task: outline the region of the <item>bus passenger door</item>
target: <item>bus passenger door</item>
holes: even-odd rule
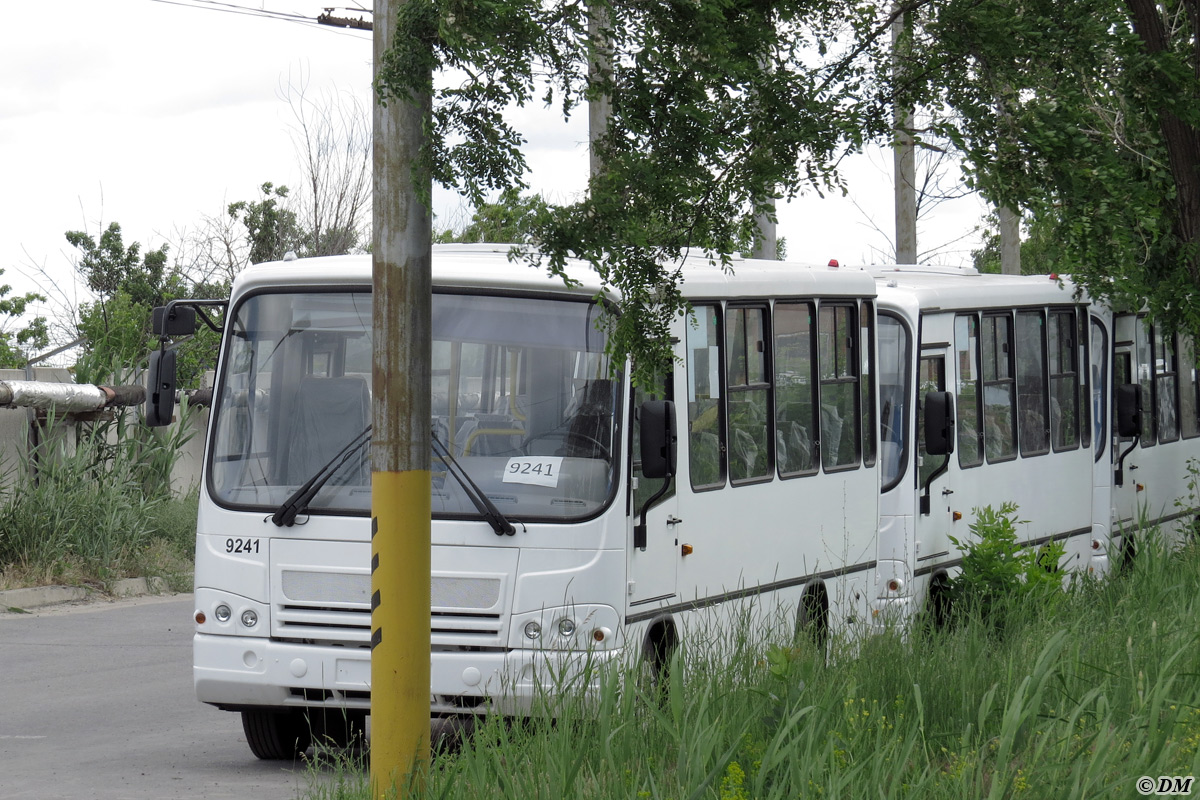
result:
[[[652,399],[640,386],[633,392],[634,402],[632,410],[632,472],[631,476],[629,554],[627,600],[631,609],[670,599],[676,595],[676,581],[680,552],[678,541],[682,521],[678,515],[677,476],[667,479],[646,477],[641,470],[641,422],[639,416],[643,400]]]
[[[1110,464],[1113,471],[1112,498],[1112,523],[1111,536],[1115,538],[1136,527],[1139,515],[1137,490],[1139,461],[1142,453],[1138,437],[1121,438],[1117,433],[1116,387],[1127,384],[1138,384],[1143,396],[1142,418],[1144,430],[1154,409],[1149,401],[1150,387],[1149,379],[1150,367],[1149,363],[1139,363],[1136,347],[1138,319],[1133,313],[1113,316],[1113,384],[1111,413],[1113,438]],[[1118,486],[1115,481],[1117,468],[1122,455],[1126,455],[1121,466],[1122,485]]]
[[[918,366],[917,395],[918,405],[917,428],[917,511],[916,520],[917,574],[935,571],[936,565],[951,559],[953,548],[949,538],[952,521],[949,499],[954,493],[954,461],[952,456],[927,453],[924,427],[927,395],[933,392],[945,392],[947,385],[946,372],[947,350],[932,350],[924,346]]]

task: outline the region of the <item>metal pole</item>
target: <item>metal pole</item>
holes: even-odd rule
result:
[[[424,121],[430,115],[431,97],[391,98],[386,106],[374,103],[373,272],[372,611],[371,713],[372,727],[370,770],[373,797],[384,798],[394,789],[420,791],[429,759],[430,711],[430,456],[431,270],[432,216],[418,188],[429,198],[431,176],[419,168]],[[394,38],[400,1],[375,0],[374,57],[377,66]]]

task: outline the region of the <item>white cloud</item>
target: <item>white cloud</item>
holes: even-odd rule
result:
[[[305,71],[311,92],[348,91],[369,103],[371,41],[370,35],[142,0],[60,0],[49,14],[41,4],[10,4],[0,35],[0,261],[5,281],[21,292],[35,287],[15,271],[26,264],[44,265],[63,286],[71,277],[64,231],[85,228],[94,233],[112,220],[122,223],[126,239],[156,247],[177,228],[196,225],[204,215],[218,214],[232,200],[254,198],[261,182],[293,183],[299,170],[290,133],[294,120],[280,93],[281,84]],[[882,241],[847,199],[807,196],[781,209],[779,235],[788,237],[789,255],[798,260],[869,260]],[[531,188],[556,201],[568,201],[584,188],[587,173],[586,114],[564,122],[559,111],[535,104],[519,111],[516,118],[526,135]],[[891,197],[887,176],[873,167],[855,164],[847,174],[853,196],[883,228],[890,227]],[[929,241],[973,226],[972,211],[948,216],[928,232]],[[313,15],[322,11],[319,2],[259,1],[269,9]],[[435,193],[436,212],[451,218],[461,202],[441,191]]]

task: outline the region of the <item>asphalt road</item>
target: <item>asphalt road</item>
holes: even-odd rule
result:
[[[203,705],[194,700],[191,675],[192,599],[190,594],[58,607],[29,614],[0,613],[0,800],[128,800],[183,798],[225,799],[303,797],[316,781],[329,780],[332,772],[298,764],[259,761],[251,754],[243,736],[239,716]]]

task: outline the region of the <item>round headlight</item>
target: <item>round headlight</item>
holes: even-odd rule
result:
[[[573,619],[564,617],[564,618],[559,619],[557,628],[559,635],[565,638],[570,637],[576,632],[576,625]]]
[[[231,617],[231,610],[229,606],[224,604],[219,604],[214,610],[214,616],[218,622],[227,622]]]
[[[540,638],[542,631],[540,623],[536,621],[529,621],[524,628],[524,634],[527,639],[532,640],[536,640]]]
[[[251,628],[257,625],[258,619],[257,613],[251,609],[247,609],[241,613],[241,622],[246,628]]]

